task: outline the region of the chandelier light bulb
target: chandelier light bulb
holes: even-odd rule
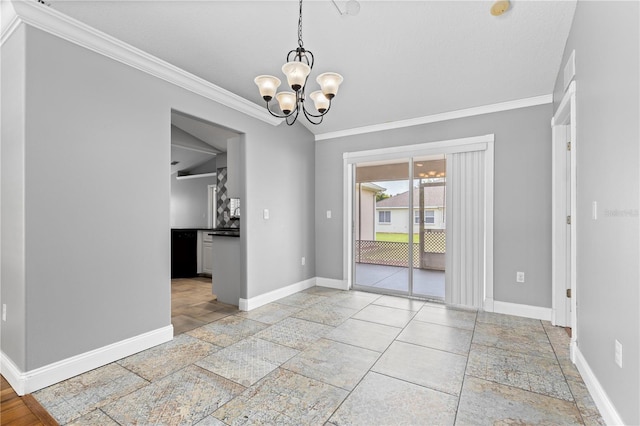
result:
[[[318,112],[323,113],[329,108],[330,104],[329,100],[319,89],[318,91],[311,92],[310,97],[314,102],[315,107]]]
[[[283,113],[286,115],[290,114],[296,106],[297,99],[295,93],[291,92],[281,92],[276,95],[276,98]]]
[[[258,86],[260,94],[264,100],[268,102],[272,100],[276,93],[278,87],[280,86],[281,82],[278,78],[268,75],[261,75],[254,79],[255,84]]]
[[[343,77],[339,74],[331,72],[327,72],[322,74],[318,76],[316,80],[320,86],[322,91],[327,98],[331,99],[337,94],[339,86],[343,82]]]
[[[286,75],[289,86],[295,91],[297,91],[304,87],[306,79],[312,69],[306,64],[302,62],[296,61],[292,61],[286,63],[282,68],[282,72]]]

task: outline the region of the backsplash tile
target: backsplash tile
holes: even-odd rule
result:
[[[217,199],[216,201],[217,205],[216,226],[224,228],[239,228],[240,224],[239,220],[231,219],[231,199],[228,194],[227,185],[227,168],[217,168]]]

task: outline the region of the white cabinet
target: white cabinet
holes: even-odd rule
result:
[[[198,232],[197,262],[197,273],[199,274],[212,275],[213,265],[212,236],[208,234],[210,231],[203,230]]]
[[[202,257],[202,272],[205,274],[212,275],[213,255],[211,236],[204,234],[207,236],[203,238]],[[207,242],[206,237],[208,237],[208,241]]]

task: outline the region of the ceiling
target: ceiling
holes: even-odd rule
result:
[[[177,111],[172,111],[171,116],[171,124],[196,139],[185,141],[183,137],[176,141],[173,136],[174,132],[172,129],[171,161],[178,164],[171,164],[171,174],[192,169],[202,165],[211,160],[218,154],[227,152],[227,145],[229,139],[240,136],[238,132],[208,122]]]
[[[303,45],[315,55],[316,63],[309,80],[311,86],[316,88],[315,77],[324,71],[334,71],[344,75],[344,82],[334,100],[331,111],[320,126],[307,126],[313,133],[319,134],[420,117],[446,112],[549,94],[553,88],[575,9],[576,1],[547,1],[513,0],[509,11],[498,18],[488,13],[493,1],[361,1],[360,13],[354,16],[340,15],[332,1],[307,1],[303,5]],[[271,74],[285,80],[280,70],[288,51],[297,46],[298,5],[296,1],[124,1],[74,1],[50,0],[51,7],[196,75],[255,103],[263,104],[253,80],[256,75]],[[346,1],[336,0],[337,5],[344,8]]]

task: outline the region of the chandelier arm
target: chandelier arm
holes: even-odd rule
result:
[[[322,123],[325,114],[324,113],[320,115],[314,115],[307,111],[303,105],[303,112],[308,121],[315,125]],[[319,118],[319,120],[315,121],[314,118]]]
[[[309,64],[308,64],[312,70],[313,68],[314,60],[314,56],[312,52],[308,50],[306,50],[305,53],[309,54],[311,58],[311,60]]]
[[[296,106],[295,111],[295,115],[292,121],[290,122],[289,123],[289,118],[293,115],[293,111],[288,117],[287,115],[285,122],[286,120],[287,125],[291,126],[292,125],[296,122],[300,109],[299,106]]]

